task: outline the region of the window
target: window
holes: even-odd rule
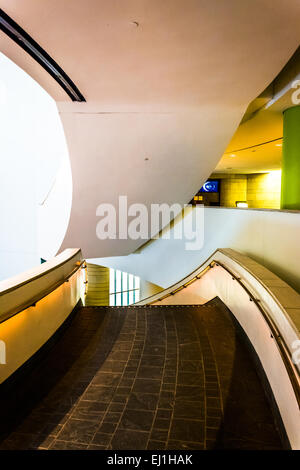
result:
[[[126,306],[134,303],[139,301],[140,297],[140,278],[131,274],[110,268],[110,279],[109,284],[110,302],[110,306]]]

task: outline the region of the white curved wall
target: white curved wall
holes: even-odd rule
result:
[[[164,287],[168,287],[189,274],[205,261],[216,249],[230,247],[250,256],[273,271],[297,290],[300,291],[300,252],[299,248],[300,228],[300,212],[294,212],[262,210],[216,208],[205,207],[204,212],[204,245],[202,249],[197,251],[185,251],[185,240],[173,240],[174,229],[170,229],[170,240],[160,239],[151,241],[140,250],[135,253],[125,257],[111,257],[90,260],[94,263],[115,268],[132,273]],[[186,217],[192,217],[189,212]]]
[[[0,53],[0,137],[1,141],[0,164],[1,183],[0,188],[0,260],[0,281],[39,264],[41,256],[46,259],[56,254],[66,231],[71,205],[72,187],[68,153],[64,134],[55,102],[34,80],[5,56]],[[64,174],[62,182],[62,171]]]
[[[66,232],[69,221],[72,203],[72,177],[69,158],[66,148],[62,156],[60,166],[56,174],[55,180],[50,188],[48,193],[38,206],[38,250],[40,257],[47,260],[56,254],[60,247]]]

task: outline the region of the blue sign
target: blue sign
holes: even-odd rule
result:
[[[219,191],[219,181],[217,180],[208,180],[203,186],[200,190],[200,192],[214,193],[218,193]]]

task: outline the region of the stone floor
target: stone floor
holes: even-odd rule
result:
[[[237,336],[229,313],[220,301],[215,300],[205,306],[133,307],[129,308],[89,307],[79,309],[71,324],[47,354],[6,399],[4,412],[1,396],[0,437],[0,449],[171,449],[281,449],[281,444],[269,406],[249,355],[242,342]]]

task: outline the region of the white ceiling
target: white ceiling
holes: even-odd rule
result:
[[[0,0],[0,7],[33,37],[67,73],[88,101],[96,101],[109,106],[138,104],[162,107],[172,105],[193,107],[218,104],[222,94],[222,103],[241,105],[245,97],[245,87],[249,87],[259,95],[263,88],[284,65],[297,46],[300,6],[297,0],[231,0],[227,1],[205,0],[140,0]],[[33,67],[32,60],[26,55],[21,59],[22,53],[17,45],[1,33],[1,50],[12,58],[22,62],[27,71],[42,81],[44,86],[57,101],[66,100],[65,95],[52,78],[46,81],[39,67]],[[234,76],[238,69],[238,81]]]

